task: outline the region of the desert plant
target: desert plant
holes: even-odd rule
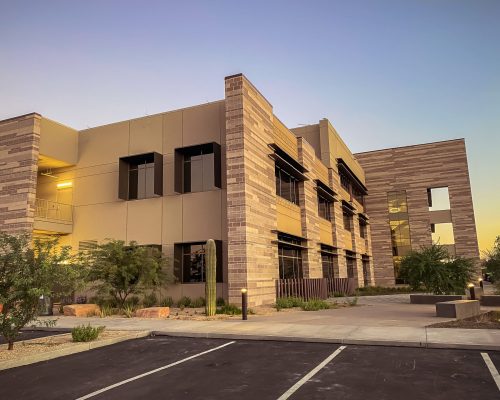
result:
[[[71,332],[73,341],[76,342],[87,342],[91,341],[96,340],[104,330],[105,326],[93,327],[89,325],[85,326],[86,325],[80,325],[73,328]]]
[[[310,299],[312,300],[304,301],[301,305],[301,307],[303,311],[316,311],[324,309],[329,309],[330,307],[329,303],[325,301],[316,299]]]
[[[219,297],[216,300],[216,306],[219,307],[220,307],[226,304],[225,300],[223,299],[225,298]]]
[[[358,296],[356,296],[350,299],[346,299],[345,304],[352,307],[357,305],[359,299]]]
[[[242,313],[242,309],[233,304],[227,304],[223,306],[216,309],[216,314],[238,315],[241,315]]]
[[[168,296],[161,300],[160,305],[160,306],[165,307],[172,307],[174,303],[172,297]]]
[[[206,306],[206,301],[204,297],[200,297],[196,299],[195,299],[191,302],[190,307],[195,308],[201,308]]]
[[[215,315],[216,311],[216,249],[215,240],[210,239],[206,242],[205,259],[206,272],[205,293],[206,303],[205,308],[207,316],[211,316]]]
[[[82,272],[78,265],[78,260],[70,255],[70,247],[59,247],[57,239],[48,241],[32,240],[27,234],[21,235],[11,235],[4,233],[0,233],[0,302],[3,306],[0,315],[0,334],[4,336],[9,350],[13,349],[15,339],[19,335],[19,331],[31,321],[35,321],[41,310],[40,297],[47,297],[54,298],[60,296],[66,296],[81,285]]]
[[[158,300],[156,294],[153,292],[150,293],[143,297],[143,306],[147,308],[150,307],[156,306],[158,304]]]
[[[296,307],[301,307],[303,303],[303,300],[297,297],[285,297],[281,298],[277,298],[276,300],[275,307],[279,312],[281,309],[286,309]]]
[[[131,318],[133,317],[135,312],[137,309],[138,308],[130,304],[126,304],[123,308],[122,311],[125,317],[127,318]]]
[[[418,251],[413,251],[402,259],[400,270],[400,278],[406,281],[413,290],[418,290],[421,286],[427,293],[442,294],[463,294],[468,282],[471,282],[475,273],[474,264],[472,260],[460,257],[452,258],[444,247],[436,244],[427,247],[423,247]]]
[[[104,318],[113,315],[113,308],[107,305],[104,305],[100,307],[99,317],[102,318]]]
[[[184,296],[177,302],[178,307],[182,309],[190,306],[191,302],[192,301],[190,297]]]
[[[361,296],[385,295],[387,295],[402,293],[411,293],[420,290],[420,287],[416,290],[408,286],[396,287],[369,286],[361,287],[356,290],[356,295]]]
[[[168,261],[158,249],[141,246],[132,241],[127,245],[124,241],[112,240],[99,246],[86,254],[84,259],[89,271],[88,278],[90,282],[94,283],[99,295],[103,295],[115,299],[121,309],[130,295],[142,294],[145,290],[157,287],[172,280],[171,274],[165,272]]]

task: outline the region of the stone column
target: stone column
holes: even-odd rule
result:
[[[0,230],[9,233],[19,233],[23,232],[32,233],[34,221],[39,149],[41,116],[35,113],[6,120],[0,122]]]
[[[275,302],[276,294],[275,281],[278,277],[278,267],[277,246],[271,242],[276,241],[276,195],[275,191],[274,162],[268,156],[270,152],[268,145],[273,142],[273,113],[272,106],[242,74],[225,78],[226,130],[228,249],[228,285],[229,303],[241,304],[241,288],[248,288],[249,306]]]
[[[343,221],[343,213],[342,204],[339,200],[333,203],[332,221],[333,241],[333,246],[337,248],[338,257],[336,257],[334,268],[335,276],[342,278],[347,277],[347,267],[344,248],[345,248],[343,233],[344,228]],[[340,184],[340,178],[337,171],[329,167],[329,186],[337,193],[339,192]]]

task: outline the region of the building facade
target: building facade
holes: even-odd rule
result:
[[[465,144],[463,139],[439,142],[360,153],[355,155],[365,172],[370,195],[366,199],[366,206],[370,219],[373,252],[375,280],[378,285],[385,286],[403,282],[398,279],[398,270],[401,258],[411,250],[437,243],[446,246],[450,254],[479,260],[479,254]]]
[[[29,231],[36,237],[59,236],[61,242],[77,250],[86,250],[109,239],[135,241],[142,245],[159,247],[171,260],[177,283],[168,288],[169,295],[175,298],[183,296],[198,297],[204,294],[204,244],[207,239],[215,239],[218,253],[217,279],[219,295],[232,303],[240,302],[242,288],[248,288],[250,306],[275,302],[277,280],[294,278],[351,277],[360,286],[374,284],[370,218],[365,209],[366,187],[364,171],[327,119],[318,124],[290,130],[274,115],[272,104],[241,74],[225,78],[225,99],[216,102],[78,131],[48,119],[36,113],[0,121],[0,229],[11,233]]]

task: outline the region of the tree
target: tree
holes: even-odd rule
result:
[[[67,293],[75,289],[79,283],[78,273],[79,269],[70,253],[70,247],[58,247],[58,239],[45,241],[37,240],[32,241],[28,234],[12,235],[0,232],[0,304],[4,304],[0,316],[0,332],[5,338],[8,343],[8,349],[13,350],[14,341],[23,327],[36,319],[40,312],[40,297]],[[54,282],[58,283],[57,288]]]
[[[460,257],[451,257],[445,247],[435,244],[428,247],[423,247],[418,251],[413,251],[402,259],[400,271],[400,278],[404,279],[415,291],[423,287],[426,292],[438,294],[463,294],[468,283],[472,281],[475,271],[473,260]]]
[[[497,236],[494,245],[492,249],[485,252],[485,260],[483,265],[487,273],[491,276],[492,280],[496,287],[496,288],[500,293],[500,236]]]
[[[94,250],[90,251],[87,258],[88,276],[89,281],[94,283],[99,294],[112,297],[122,309],[127,299],[130,295],[142,293],[146,289],[158,287],[169,279],[169,275],[164,271],[168,260],[162,256],[158,249],[151,247],[141,246],[132,240],[128,245],[122,240],[112,240],[99,246]]]

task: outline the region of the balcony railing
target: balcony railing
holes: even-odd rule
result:
[[[50,221],[66,223],[72,223],[73,218],[73,206],[68,204],[60,203],[49,200],[37,198],[35,204],[35,218],[44,219]]]

